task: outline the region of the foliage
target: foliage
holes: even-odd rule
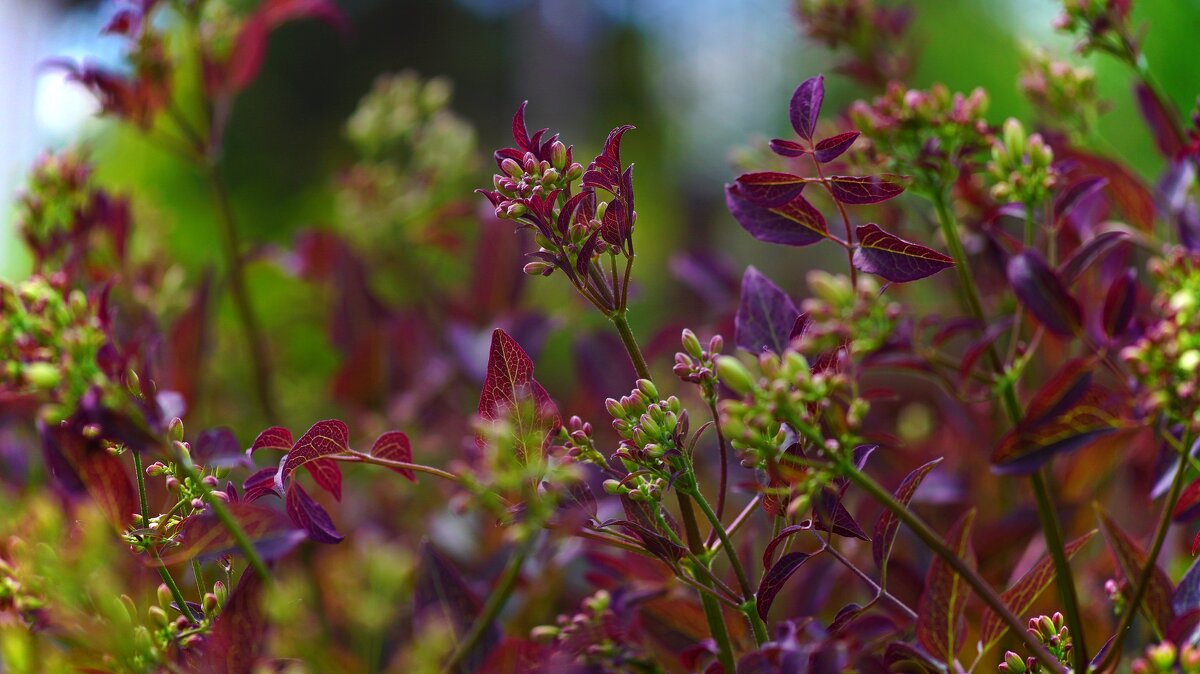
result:
[[[1155,183],[1099,151],[1094,72],[1035,51],[1019,80],[1038,113],[1034,121],[988,119],[988,94],[903,84],[918,59],[909,25],[918,7],[861,0],[797,1],[804,34],[843,54],[838,71],[862,87],[864,98],[837,111],[821,74],[802,79],[786,106],[793,137],[770,139],[756,164],[724,186],[724,205],[749,242],[841,251],[794,289],[753,265],[726,281],[696,253],[681,277],[708,292],[703,312],[647,311],[637,300],[656,223],[639,218],[628,125],[616,125],[587,162],[558,134],[530,128],[520,103],[479,209],[475,131],[452,108],[450,82],[409,71],[380,77],[344,126],[352,163],[336,179],[333,223],[266,246],[238,215],[223,156],[231,114],[264,67],[269,37],[286,21],[317,18],[344,35],[350,22],[330,0],[201,1],[149,0],[122,6],[106,29],[126,44],[127,68],[55,62],[100,99],[103,116],[188,166],[209,190],[219,267],[193,271],[172,258],[140,191],[119,195],[101,180],[84,146],[39,158],[16,205],[20,233],[36,262],[30,278],[0,288],[0,509],[0,666],[12,671],[750,672],[1196,672],[1200,666],[1200,565],[1187,565],[1171,525],[1190,531],[1200,513],[1200,341],[1200,222],[1197,215],[1200,111],[1187,123],[1153,80],[1128,0],[1065,0],[1057,28],[1132,68],[1136,104],[1168,169]],[[575,383],[542,352],[548,334],[579,338]],[[335,365],[289,360],[289,346],[319,333]],[[526,285],[540,283],[559,308],[530,311]],[[230,318],[240,345],[213,343]]]

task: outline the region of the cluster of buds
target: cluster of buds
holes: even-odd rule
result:
[[[1003,124],[1002,135],[993,142],[992,157],[988,165],[988,170],[994,182],[990,192],[997,201],[1022,203],[1031,208],[1043,202],[1060,181],[1061,176],[1053,164],[1053,152],[1039,134],[1027,135],[1023,125],[1014,118],[1010,118]]]
[[[46,603],[44,598],[38,592],[32,592],[20,578],[14,566],[0,557],[0,612],[13,612],[20,616],[28,622],[32,623],[36,613],[44,607]]]
[[[534,641],[553,645],[557,651],[571,654],[576,664],[606,672],[623,673],[658,671],[653,662],[633,647],[634,641],[628,631],[621,628],[617,614],[612,609],[613,599],[606,590],[600,590],[582,601],[582,611],[572,615],[563,614],[558,616],[554,625],[544,625],[533,628],[530,636]]]
[[[552,448],[554,454],[564,454],[577,462],[588,463],[602,467],[606,465],[605,459],[596,447],[594,439],[592,425],[578,416],[572,416],[559,430],[559,445]]]
[[[513,135],[517,147],[498,149],[495,159],[500,172],[493,177],[494,191],[477,190],[490,201],[498,217],[515,221],[521,226],[533,230],[538,249],[529,255],[536,260],[523,267],[526,274],[547,276],[560,269],[584,296],[607,313],[621,312],[625,309],[628,281],[615,274],[609,277],[604,266],[597,264],[597,258],[606,253],[613,256],[623,255],[629,264],[634,256],[632,234],[636,218],[631,165],[623,167],[620,156],[621,138],[634,127],[626,125],[612,130],[605,141],[603,151],[585,168],[572,159],[572,148],[563,144],[555,134],[546,138],[547,128],[529,135],[524,118],[525,103],[521,105],[513,120]],[[580,191],[573,194],[573,182],[580,180]],[[607,193],[608,199],[597,197],[600,192]]]
[[[988,104],[987,94],[979,87],[968,94],[952,93],[943,85],[937,84],[928,90],[906,89],[898,83],[890,83],[884,94],[870,102],[856,101],[849,109],[851,120],[871,143],[871,155],[889,171],[913,175],[917,180],[915,187],[927,193],[939,191],[953,180],[961,163],[984,148],[990,130],[984,117]]]
[[[865,275],[859,276],[856,288],[845,275],[835,275],[819,270],[808,272],[807,281],[813,296],[804,300],[801,307],[805,320],[803,330],[793,346],[795,350],[814,359],[815,364],[832,360],[840,350],[848,349],[849,353],[861,356],[869,355],[884,346],[895,331],[901,312],[900,304],[880,300],[880,285],[876,278]]]
[[[807,37],[831,49],[844,47],[851,56],[838,69],[865,84],[879,86],[889,81],[905,79],[911,70],[914,62],[911,51],[904,38],[913,16],[911,6],[881,6],[873,0],[795,0],[796,14]]]
[[[112,384],[101,368],[98,356],[108,341],[95,307],[80,290],[66,290],[64,277],[57,275],[50,278],[35,276],[15,286],[0,283],[0,395],[30,396],[43,405],[42,418],[51,422],[61,421],[72,414],[83,396],[95,386],[105,390]]]
[[[1072,642],[1062,614],[1057,612],[1050,616],[1043,615],[1029,620],[1028,632],[1035,638],[1065,667],[1070,667]],[[1000,672],[1011,674],[1042,674],[1045,670],[1033,656],[1023,659],[1020,655],[1012,651],[1008,651],[999,667]]]
[[[1063,10],[1053,23],[1056,30],[1079,37],[1078,50],[1085,55],[1093,50],[1107,52],[1126,59],[1136,59],[1138,47],[1132,40],[1129,23],[1132,0],[1063,0]]]
[[[1200,259],[1178,247],[1165,259],[1152,261],[1148,266],[1152,275],[1156,277],[1158,291],[1151,305],[1158,319],[1150,324],[1138,340],[1120,351],[1121,358],[1130,368],[1141,387],[1143,411],[1149,414],[1163,413],[1171,424],[1183,424],[1190,433],[1200,432],[1200,391],[1196,384],[1196,376],[1200,363]]]
[[[682,352],[676,352],[673,373],[683,381],[699,385],[706,400],[715,400],[717,378],[715,360],[723,349],[724,341],[722,335],[714,335],[705,347],[692,330],[684,329],[681,336]]]
[[[682,449],[689,427],[687,414],[678,398],[673,396],[660,400],[657,388],[649,379],[639,379],[630,394],[619,399],[606,399],[606,407],[613,420],[612,424],[621,439],[619,448],[613,457],[631,470],[643,469],[656,474],[669,475],[686,467]]]
[[[859,425],[868,408],[866,402],[852,395],[853,383],[846,374],[832,370],[814,371],[801,353],[788,349],[782,357],[772,352],[764,352],[757,359],[758,374],[754,375],[742,361],[732,355],[717,358],[718,379],[738,396],[721,401],[720,416],[723,431],[735,449],[741,453],[744,466],[760,468],[780,462],[789,443],[789,431],[797,433],[811,446],[816,446],[822,453],[839,454],[850,451],[854,442],[852,433]]]
[[[1170,640],[1148,646],[1142,656],[1135,659],[1131,665],[1131,673],[1136,674],[1200,674],[1200,649],[1190,644],[1186,644],[1181,649],[1176,647]]]
[[[390,250],[413,238],[412,231],[425,225],[430,213],[444,212],[459,199],[474,178],[477,161],[475,138],[472,127],[449,108],[453,86],[443,78],[422,79],[412,71],[379,76],[370,92],[364,96],[347,124],[345,133],[361,159],[339,177],[338,213],[342,222],[354,224],[344,229],[365,251]]]
[[[1056,59],[1044,50],[1036,49],[1026,57],[1019,80],[1019,88],[1039,113],[1042,122],[1061,128],[1064,124],[1076,124],[1079,131],[1086,134],[1094,127],[1096,117],[1103,108],[1098,99],[1095,73],[1090,67],[1082,66],[1076,67],[1067,62]]]
[[[59,153],[47,153],[38,158],[28,176],[26,185],[19,196],[16,215],[17,228],[33,255],[37,270],[52,269],[60,271],[75,280],[82,274],[106,279],[112,272],[104,267],[118,266],[124,259],[130,223],[128,200],[115,197],[94,184],[92,167],[80,150],[67,150]]]

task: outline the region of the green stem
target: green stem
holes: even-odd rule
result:
[[[1172,516],[1181,494],[1185,481],[1186,467],[1181,459],[1180,463],[1158,521],[1152,545],[1147,555],[1146,564],[1138,577],[1133,595],[1121,617],[1113,637],[1113,644],[1096,671],[1105,672],[1107,668],[1118,661],[1122,650],[1124,633],[1130,627],[1148,588],[1150,580],[1156,568],[1156,561],[1163,545],[1172,520]],[[1183,445],[1185,456],[1191,443],[1189,438]]]
[[[1076,672],[1086,672],[1089,661],[1084,636],[1073,574],[1065,553],[1062,532],[1056,516],[1052,498],[1047,483],[1048,477],[1039,471],[1030,476],[1030,484],[1035,496],[1039,518],[1048,551],[1054,565],[1063,610],[1074,644],[1072,652]],[[932,197],[942,232],[955,263],[963,296],[969,310],[982,329],[987,324],[979,292],[970,271],[967,258],[958,233],[958,223],[951,212],[944,193]],[[1019,402],[1011,381],[1002,385],[1001,398],[1010,423],[1016,425],[1022,416]],[[989,345],[988,352],[990,362],[998,377],[1005,380],[1005,369],[993,345]],[[1032,215],[1030,211],[1026,229],[1032,236]]]
[[[442,478],[452,482],[460,482],[461,478],[457,475],[428,465],[390,460],[350,449],[350,455],[326,457],[335,460],[366,463],[383,466],[384,467],[423,473]]]
[[[1044,667],[1053,672],[1064,672],[1063,666],[1046,649],[1042,644],[1027,631],[1027,626],[1015,616],[990,586],[952,550],[945,544],[941,537],[923,521],[894,498],[889,492],[847,460],[842,459],[840,466],[845,475],[853,482],[868,493],[914,532],[930,549],[947,563],[1002,620],[1022,643]]]
[[[616,327],[633,364],[638,377],[644,379],[651,379],[650,371],[629,325],[625,312],[621,311],[610,316],[610,319]]]
[[[156,569],[163,582],[167,587],[180,611],[192,624],[199,624],[197,618],[193,615],[180,590],[169,571],[163,563],[156,549],[151,542],[148,549],[156,563]],[[141,524],[144,529],[149,527],[148,503],[142,457],[139,451],[132,450],[133,459],[138,490],[140,513],[142,520]]]
[[[204,501],[209,504],[217,518],[232,537],[238,547],[247,558],[248,562],[264,582],[271,583],[272,577],[265,563],[245,531],[233,516],[223,500],[214,496],[210,488],[204,484],[201,476],[191,461],[190,457],[180,453],[177,457],[176,465],[181,469],[185,476],[201,489]]]
[[[241,253],[241,246],[228,193],[215,160],[210,158],[204,166],[217,208],[218,222],[222,247],[228,270],[231,291],[247,345],[250,350],[254,389],[261,409],[269,422],[275,423],[279,420],[275,404],[274,383],[267,341],[248,293]]]
[[[537,540],[536,535],[530,534],[521,541],[506,565],[496,586],[490,594],[481,611],[441,671],[445,674],[458,671],[464,660],[482,639],[488,628],[503,609],[514,590],[522,567],[532,552]]]
[[[731,641],[722,610],[716,599],[705,593],[699,594],[712,637],[718,648],[717,657],[725,672],[737,672],[733,655]],[[691,552],[698,557],[706,552],[689,497],[682,491],[675,491],[678,500],[688,542]],[[705,586],[710,586],[708,579],[697,576],[696,581]]]
[[[726,555],[729,559],[742,592],[746,607],[744,611],[755,635],[756,642],[760,645],[769,640],[766,625],[757,612],[756,597],[755,589],[751,585],[737,554],[736,550],[719,518],[697,487],[689,492],[693,500],[697,503],[719,537]]]

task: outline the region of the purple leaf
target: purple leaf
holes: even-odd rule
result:
[[[405,463],[412,463],[412,451],[409,439],[402,431],[388,431],[379,436],[371,450],[371,455],[378,458]],[[410,469],[395,467],[388,467],[392,470],[402,475],[412,482],[416,482],[415,473]]]
[[[1200,560],[1196,560],[1191,566],[1180,581],[1173,594],[1171,604],[1176,615],[1185,615],[1200,608]]]
[[[798,196],[792,201],[777,208],[766,208],[754,203],[745,197],[737,185],[726,185],[726,203],[729,210],[740,225],[755,238],[764,242],[795,246],[807,246],[827,238],[827,225],[822,215],[802,196]]]
[[[906,241],[884,231],[872,223],[857,227],[856,233],[859,243],[853,257],[854,266],[859,270],[881,276],[892,282],[907,282],[927,277],[954,265],[952,258],[924,246]]]
[[[1079,304],[1070,294],[1057,274],[1035,251],[1028,250],[1012,257],[1007,264],[1007,277],[1016,295],[1035,318],[1048,330],[1062,336],[1072,336],[1078,331],[1082,321],[1082,312]]]
[[[811,522],[806,522],[801,524],[791,525],[784,528],[769,542],[764,550],[762,557],[762,561],[764,569],[770,569],[774,557],[774,553],[777,547],[795,534],[805,531],[809,531],[813,528]]]
[[[1135,270],[1131,268],[1119,277],[1110,287],[1106,295],[1103,311],[1103,327],[1106,334],[1109,338],[1115,338],[1124,333],[1132,318],[1137,299],[1138,289]]]
[[[192,451],[193,460],[200,465],[225,468],[249,466],[248,458],[239,445],[236,437],[228,427],[218,427],[203,431],[194,444]]]
[[[514,140],[520,149],[525,150],[529,150],[529,137],[527,125],[525,119],[525,111],[529,102],[527,100],[522,102],[515,114],[512,121],[511,129]]]
[[[758,616],[766,621],[771,606],[775,598],[786,582],[812,555],[804,552],[792,552],[782,556],[764,575],[756,592]]]
[[[781,156],[788,157],[800,157],[809,151],[802,145],[793,141],[782,139],[772,139],[769,143],[769,148],[775,153]]]
[[[297,529],[282,512],[276,509],[244,501],[227,503],[227,509],[248,537],[254,547],[264,559],[272,560],[282,558],[304,539],[304,532]],[[181,526],[178,536],[178,545],[172,547],[161,557],[164,564],[185,563],[192,559],[207,561],[233,554],[241,554],[237,543],[223,523],[211,511],[188,517]]]
[[[963,618],[969,591],[963,578],[940,557],[935,557],[930,565],[923,592],[918,603],[916,633],[918,643],[927,651],[943,662],[949,663],[955,658],[966,637],[963,628]],[[970,533],[975,517],[975,509],[966,512],[946,536],[947,545],[969,565],[974,566],[974,557],[970,543]]]
[[[1054,200],[1053,209],[1055,221],[1070,216],[1074,209],[1093,195],[1101,191],[1108,183],[1107,178],[1092,176],[1075,181],[1061,190]]]
[[[1140,111],[1150,130],[1158,148],[1163,157],[1169,160],[1176,158],[1184,150],[1185,142],[1180,134],[1178,122],[1174,110],[1163,102],[1153,90],[1143,82],[1138,81],[1134,87],[1135,96]]]
[[[276,477],[276,487],[282,490],[286,485],[288,477],[299,467],[310,461],[330,455],[348,452],[348,428],[345,423],[339,420],[324,420],[316,423],[297,441],[281,464]]]
[[[881,515],[876,524],[873,532],[872,551],[876,566],[882,571],[885,566],[890,555],[898,532],[899,521],[891,511],[885,510]],[[896,490],[894,495],[896,500],[906,507],[911,501],[921,483],[932,469],[936,467],[943,459],[939,457],[919,467],[908,474]]]
[[[414,616],[418,624],[445,624],[451,628],[456,642],[464,638],[482,609],[482,603],[470,589],[461,572],[452,561],[425,541],[421,544],[413,594],[415,607]],[[489,653],[500,641],[501,631],[493,620],[486,625],[482,636],[463,660],[461,671],[468,672],[482,671],[481,666]]]
[[[869,538],[842,503],[840,494],[830,489],[824,489],[815,501],[813,508],[814,521],[813,528],[822,531],[826,531],[843,537],[854,538],[870,542]]]
[[[769,349],[781,355],[788,345],[792,329],[800,313],[788,295],[751,265],[743,275],[739,307],[735,319],[735,343],[740,347],[756,354]]]
[[[248,477],[243,484],[243,500],[249,502],[254,501],[269,494],[275,494],[282,498],[283,494],[275,489],[275,476],[277,472],[277,467],[269,467],[258,470]]]
[[[811,141],[819,117],[824,95],[824,79],[822,75],[818,75],[801,83],[794,92],[790,102],[789,116],[793,129],[802,138]]]
[[[860,135],[859,131],[848,131],[822,140],[815,145],[815,150],[814,155],[818,162],[825,163],[832,161],[848,150]]]
[[[287,511],[293,522],[308,532],[309,538],[315,542],[333,544],[342,541],[344,537],[339,534],[328,514],[317,502],[310,497],[300,484],[294,482],[287,491],[286,504]]]
[[[1106,231],[1091,238],[1076,249],[1068,259],[1059,266],[1059,274],[1065,284],[1069,286],[1074,284],[1081,274],[1095,263],[1116,246],[1129,239],[1129,234],[1122,231]]]
[[[758,172],[744,174],[738,177],[736,181],[741,196],[760,206],[768,208],[782,206],[800,194],[807,183],[805,179],[791,174],[779,172]]]
[[[904,191],[905,187],[900,176],[885,174],[877,176],[832,176],[828,179],[831,192],[834,198],[844,204],[857,205],[874,204],[894,198]]]

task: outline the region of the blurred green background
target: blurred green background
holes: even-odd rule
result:
[[[816,72],[831,71],[838,58],[802,39],[787,0],[343,0],[355,30],[347,40],[317,22],[290,23],[273,35],[263,76],[236,103],[225,158],[235,203],[249,241],[286,244],[297,230],[331,221],[337,174],[354,160],[343,133],[345,121],[378,74],[410,68],[427,77],[443,75],[455,83],[453,109],[476,127],[481,151],[507,144],[511,111],[528,98],[531,127],[550,126],[587,157],[612,126],[629,122],[639,127],[627,140],[627,154],[638,166],[640,280],[644,301],[664,301],[671,296],[664,263],[672,250],[715,245],[742,264],[752,260],[768,273],[795,280],[814,253],[761,245],[744,234],[724,211],[720,186],[734,174],[729,154],[737,147],[787,132],[786,101],[795,84]],[[193,169],[146,143],[134,132],[94,120],[87,96],[37,64],[52,56],[92,57],[103,63],[119,63],[119,40],[97,36],[112,7],[109,3],[0,1],[0,80],[6,93],[0,107],[0,189],[10,196],[19,188],[23,171],[39,150],[83,139],[94,149],[106,184],[134,195],[140,226],[156,228],[182,264],[194,270],[217,261],[207,190]],[[923,0],[914,3],[919,62],[913,86],[942,82],[956,90],[984,86],[992,98],[990,120],[1029,113],[1015,83],[1024,46],[1045,45],[1064,55],[1071,45],[1049,27],[1059,7],[1049,0]],[[1191,110],[1200,82],[1190,57],[1200,30],[1200,0],[1135,2],[1135,16],[1149,28],[1145,48],[1155,76],[1182,110]],[[1161,166],[1130,97],[1130,73],[1109,58],[1091,56],[1103,97],[1112,103],[1101,121],[1103,152],[1118,155],[1152,180]],[[0,275],[11,280],[28,273],[28,261],[11,234],[11,209],[7,209],[0,232]],[[827,111],[867,93],[836,74],[830,77]],[[478,185],[489,185],[490,161],[480,165]]]

